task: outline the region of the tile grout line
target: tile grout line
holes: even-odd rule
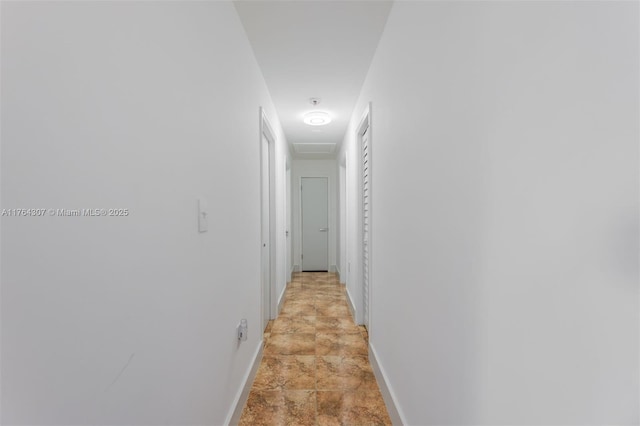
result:
[[[314,373],[312,389],[315,393],[314,404],[314,411],[310,412],[315,414],[315,419],[307,418],[308,424],[320,425],[319,416],[320,411],[319,402],[319,378],[321,359],[323,355],[319,354],[318,337],[319,332],[318,325],[318,319],[325,318],[324,326],[335,327],[324,331],[328,336],[324,343],[326,347],[323,351],[330,351],[325,354],[331,356],[336,355],[343,361],[349,358],[362,358],[370,367],[368,356],[363,356],[358,351],[352,352],[352,342],[358,341],[366,346],[367,342],[362,331],[357,324],[353,324],[355,331],[347,331],[343,316],[335,310],[326,310],[326,305],[346,304],[346,295],[343,289],[334,277],[330,278],[328,273],[325,278],[317,278],[313,274],[294,276],[291,282],[286,285],[285,302],[293,302],[289,305],[298,302],[313,306],[315,313],[313,320],[314,342],[313,351]],[[274,325],[279,324],[278,328],[283,327],[278,319],[289,317],[294,320],[283,328],[276,336],[284,334],[296,334],[300,326],[296,327],[295,318],[306,317],[309,312],[302,309],[293,309],[289,308],[284,316],[279,315],[271,325],[269,336],[270,347],[275,352],[270,355],[282,359],[291,357],[295,360],[295,355],[305,355],[295,348],[289,350],[277,342],[274,347],[271,343]],[[338,392],[337,398],[340,408],[335,412],[327,412],[328,416],[332,419],[336,415],[342,419],[344,415],[350,411],[344,404],[346,395],[350,398],[358,397],[358,393],[361,388],[357,387],[352,389],[344,386],[337,386],[332,384],[328,390]],[[380,410],[374,403],[372,407],[361,401],[354,406],[364,409],[367,416],[374,415],[369,409]],[[336,380],[340,381],[340,376],[336,376],[328,370],[328,383],[332,383]],[[291,391],[296,389],[285,389],[287,385],[272,389],[283,392],[283,399],[287,390]],[[250,424],[251,421],[256,422],[256,418],[248,417],[243,424]],[[344,335],[352,335],[356,335],[345,341],[339,338]],[[326,402],[332,405],[334,396],[332,393]],[[318,316],[320,306],[324,306],[322,317]],[[330,297],[323,299],[323,295],[332,295],[337,297]],[[349,322],[353,323],[352,317],[348,314]],[[343,318],[334,322],[326,320]],[[388,415],[383,404],[384,415]],[[287,338],[283,343],[287,346]],[[376,387],[379,393],[379,389],[376,382]],[[282,414],[277,408],[276,412]],[[339,287],[340,291],[336,291]],[[359,397],[362,398],[362,393]]]

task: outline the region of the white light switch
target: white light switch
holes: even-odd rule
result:
[[[206,201],[204,198],[198,198],[198,228],[199,232],[206,232],[208,229],[208,213]]]

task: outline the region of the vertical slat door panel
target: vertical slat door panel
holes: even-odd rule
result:
[[[369,212],[370,207],[369,194],[370,158],[368,128],[362,136],[361,140],[362,148],[362,192],[363,196],[362,200],[363,212],[362,222],[363,230],[363,257],[362,261],[363,267],[363,321],[365,326],[369,328],[369,224],[370,215]]]

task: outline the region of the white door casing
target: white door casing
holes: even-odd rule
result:
[[[329,234],[328,221],[328,178],[324,177],[303,177],[301,180],[301,217],[302,239],[302,271],[329,271],[328,246],[328,238]]]

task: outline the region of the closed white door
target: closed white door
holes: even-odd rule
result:
[[[363,257],[362,261],[363,269],[363,322],[365,326],[369,327],[369,283],[370,271],[369,267],[370,255],[369,249],[370,225],[370,203],[371,199],[370,194],[370,155],[368,129],[366,129],[361,137],[362,155],[362,213],[363,211],[362,223],[363,227],[362,232],[363,237],[362,246],[362,250]]]
[[[303,177],[301,180],[301,203],[302,237],[302,271],[328,271],[328,178],[324,177]]]
[[[265,329],[271,315],[271,278],[270,266],[271,262],[270,255],[270,176],[269,143],[267,139],[263,134],[261,142],[261,208],[262,212],[261,235],[261,243],[262,285],[263,307],[263,330]]]

